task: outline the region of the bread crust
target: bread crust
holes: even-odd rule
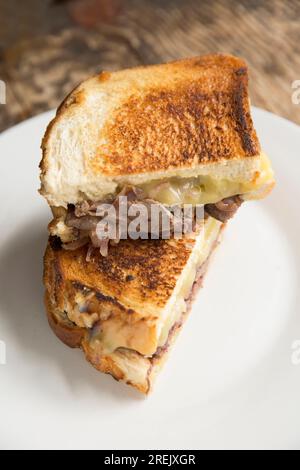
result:
[[[80,348],[86,332],[84,328],[78,328],[75,324],[71,325],[67,321],[63,322],[62,318],[58,314],[54,306],[51,302],[50,297],[48,292],[45,293],[45,305],[49,324],[51,328],[58,338],[66,345],[72,348]]]

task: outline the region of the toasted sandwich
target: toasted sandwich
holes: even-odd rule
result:
[[[218,242],[223,224],[209,215],[196,227],[195,231],[180,239],[158,240],[121,240],[119,244],[111,247],[106,258],[95,251],[91,262],[86,261],[84,246],[72,251],[64,250],[58,237],[50,236],[44,260],[44,281],[46,288],[46,295],[45,299],[49,323],[56,335],[67,345],[74,348],[79,347],[83,350],[88,361],[99,371],[110,374],[116,379],[123,381],[146,394],[151,390],[156,376],[166,359],[170,349],[189,311],[194,296],[202,281],[211,254]]]
[[[49,322],[56,335],[69,347],[80,347],[91,364],[99,370],[127,383],[146,394],[152,389],[154,379],[162,365],[188,313],[197,289],[201,284],[210,256],[217,244],[224,226],[244,200],[262,198],[273,188],[274,178],[269,160],[261,150],[251,118],[248,91],[248,76],[246,64],[238,58],[224,55],[209,55],[155,66],[140,67],[113,73],[104,72],[82,83],[63,102],[49,126],[42,142],[43,156],[41,164],[41,190],[52,209],[53,219],[49,226],[50,236],[44,260],[45,299]],[[135,240],[118,235],[107,251],[95,236],[100,218],[98,208],[103,203],[108,203],[119,209],[121,198],[124,194],[131,202],[138,201],[142,206],[161,207],[171,215],[174,207],[183,207],[187,204],[203,208],[203,219],[196,218],[191,229],[180,238]]]
[[[45,196],[53,211],[53,221],[49,224],[50,235],[60,237],[65,249],[75,249],[88,243],[98,247],[99,242],[95,236],[95,227],[98,221],[97,208],[102,202],[116,203],[121,195],[128,195],[130,199],[146,204],[158,204],[170,212],[169,207],[187,204],[203,206],[206,214],[224,223],[233,215],[244,200],[263,198],[274,186],[273,172],[268,158],[262,151],[252,122],[248,92],[248,71],[244,60],[226,55],[206,55],[160,65],[139,67],[111,73],[103,72],[83,82],[69,95],[58,109],[55,117],[48,127],[42,143],[43,155],[41,166],[41,194]],[[107,250],[102,250],[100,245],[101,254],[107,254]]]

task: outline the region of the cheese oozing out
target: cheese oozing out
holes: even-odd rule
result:
[[[154,180],[139,186],[144,192],[147,197],[166,205],[181,204],[207,204],[216,203],[225,198],[237,195],[245,195],[247,199],[247,193],[254,192],[273,179],[273,173],[269,159],[263,152],[260,161],[260,166],[259,170],[251,181],[222,179],[211,176],[198,176],[190,178],[183,178],[175,177],[163,180]]]

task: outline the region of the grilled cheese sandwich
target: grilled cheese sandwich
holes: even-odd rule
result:
[[[49,225],[50,236],[44,260],[45,301],[50,325],[58,337],[67,345],[81,348],[89,362],[99,370],[127,383],[144,393],[148,393],[188,313],[196,288],[200,285],[210,255],[217,243],[224,224],[233,216],[244,200],[263,198],[274,187],[274,176],[270,161],[261,148],[252,122],[248,92],[248,71],[244,60],[228,55],[212,54],[154,66],[138,67],[117,72],[103,72],[83,82],[65,99],[46,131],[42,144],[43,155],[41,163],[41,192],[51,207],[53,219]],[[175,207],[181,211],[186,204],[203,209],[203,220],[195,218],[189,232],[178,238],[163,239],[163,229],[159,233],[159,239],[135,240],[116,234],[108,251],[108,241],[99,238],[97,228],[101,218],[97,209],[103,202],[119,209],[124,194],[132,202],[137,202],[147,209],[143,216],[149,233],[149,207],[161,208],[175,226]],[[119,227],[122,216],[116,211]]]

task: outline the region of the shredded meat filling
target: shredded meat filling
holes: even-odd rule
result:
[[[65,223],[68,227],[73,228],[75,237],[73,241],[63,244],[63,247],[68,250],[74,250],[89,243],[87,255],[87,259],[90,259],[94,249],[99,249],[102,256],[107,256],[108,252],[109,244],[117,244],[123,238],[127,238],[128,232],[130,235],[129,224],[137,215],[130,217],[127,212],[132,204],[142,204],[146,210],[144,213],[147,220],[141,219],[144,223],[143,226],[147,227],[147,233],[140,232],[140,238],[148,238],[148,234],[153,234],[153,230],[159,234],[159,238],[167,238],[174,233],[176,229],[181,228],[183,223],[182,212],[175,214],[173,209],[154,200],[146,198],[142,190],[134,187],[126,187],[114,197],[108,198],[104,201],[98,202],[91,202],[85,201],[76,205],[69,205]],[[243,201],[239,196],[234,196],[213,204],[204,205],[205,213],[224,223],[233,216]],[[116,235],[113,240],[108,236],[99,237],[97,231],[97,225],[104,218],[96,212],[99,206],[99,204],[108,203],[112,204],[116,210],[117,217],[116,224]],[[167,231],[160,218],[158,227],[154,227],[151,223],[151,206],[156,205],[160,212],[168,222],[168,227]],[[121,206],[122,202],[120,196],[127,196],[126,223],[122,218]],[[189,229],[193,231],[195,224],[195,217]],[[109,222],[109,216],[106,215],[106,222]]]

